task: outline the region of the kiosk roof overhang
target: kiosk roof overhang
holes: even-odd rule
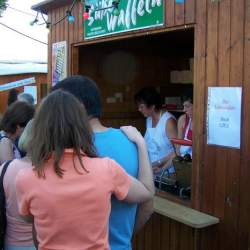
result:
[[[57,8],[62,6],[67,5],[72,3],[72,0],[46,0],[32,6],[31,9],[37,11],[41,12],[45,14],[48,14],[49,10]]]

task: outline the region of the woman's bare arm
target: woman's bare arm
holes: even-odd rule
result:
[[[140,203],[145,202],[152,199],[155,191],[154,188],[153,177],[151,165],[148,156],[147,147],[145,142],[144,139],[140,133],[135,127],[129,126],[125,126],[120,129],[127,135],[129,139],[135,143],[136,143],[138,149],[139,159],[139,168],[138,179],[131,177],[131,185],[127,196],[124,201],[135,203]]]

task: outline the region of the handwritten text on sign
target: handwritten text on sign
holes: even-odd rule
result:
[[[239,87],[209,87],[208,90],[207,118],[207,143],[210,144],[236,148],[240,148],[240,139],[241,117],[241,103],[242,89]]]

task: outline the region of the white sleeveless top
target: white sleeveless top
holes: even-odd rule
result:
[[[153,128],[152,125],[152,118],[148,117],[146,121],[146,132],[144,138],[147,144],[147,145],[149,156],[151,163],[155,161],[159,160],[164,157],[173,152],[174,152],[174,149],[172,144],[170,141],[166,132],[166,125],[167,121],[171,118],[175,118],[173,115],[168,112],[164,112],[166,113],[163,113],[158,122],[157,126]]]
[[[2,138],[7,138],[9,140],[10,140],[10,141],[12,145],[13,155],[13,159],[20,159],[21,157],[20,151],[18,150],[17,146],[13,143],[11,139],[8,138],[5,132],[4,131],[0,131],[0,142]],[[2,163],[0,159],[0,165],[4,163],[3,162]]]

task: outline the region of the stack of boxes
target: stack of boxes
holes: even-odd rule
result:
[[[176,83],[189,84],[193,82],[193,72],[194,59],[192,58],[190,58],[189,61],[190,70],[182,70],[180,71],[174,70],[170,72],[170,82],[172,83]]]

